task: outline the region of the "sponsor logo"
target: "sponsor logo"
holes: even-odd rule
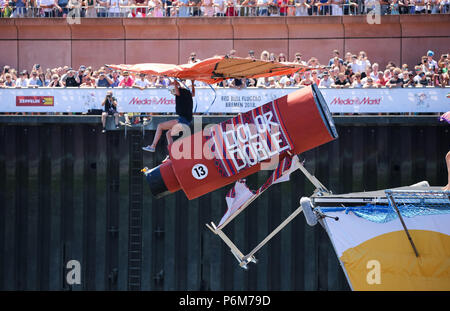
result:
[[[145,98],[141,99],[137,97],[134,97],[129,101],[128,105],[175,105],[175,100],[173,99],[169,99],[165,97],[157,98],[158,97],[149,98]]]
[[[331,102],[330,105],[352,105],[356,106],[363,105],[380,105],[382,99],[380,98],[373,98],[367,97],[361,98],[363,99],[357,97],[353,98],[347,98],[343,99],[339,97],[335,97]]]
[[[54,106],[54,97],[52,96],[16,96],[16,106]]]

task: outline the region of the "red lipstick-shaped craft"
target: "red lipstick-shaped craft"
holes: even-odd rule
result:
[[[338,135],[332,117],[325,100],[315,84],[298,90],[219,124],[215,125],[208,130],[200,131],[190,136],[179,139],[169,146],[170,160],[152,169],[146,176],[153,195],[160,197],[182,190],[190,200],[201,196],[227,185],[261,170],[262,166],[277,158],[281,160],[287,155],[299,154],[336,139]]]

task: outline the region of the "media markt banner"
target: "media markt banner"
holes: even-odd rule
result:
[[[450,111],[450,98],[447,97],[450,92],[450,88],[407,88],[403,89],[320,89],[327,102],[332,113],[387,113],[391,112],[436,113]],[[100,109],[108,89],[104,88],[40,88],[32,89],[13,88],[9,89],[0,89],[0,95],[1,101],[0,112],[86,112],[90,109]],[[251,88],[242,89],[224,88],[218,88],[214,91],[210,88],[196,88],[196,95],[194,99],[194,109],[196,113],[236,113],[248,111],[297,90],[295,88],[275,89]],[[163,88],[151,88],[143,90],[115,88],[112,95],[117,98],[119,112],[171,113],[175,112],[175,100],[168,90]]]

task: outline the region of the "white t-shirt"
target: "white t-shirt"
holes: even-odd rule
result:
[[[109,0],[108,3],[110,7],[109,8],[109,12],[112,13],[120,13],[120,9],[119,4],[121,4],[121,1],[119,0]]]
[[[28,87],[28,79],[26,79],[18,78],[16,81],[16,86],[21,87]]]
[[[370,73],[370,76],[373,80],[374,81],[378,80],[378,72],[379,72],[378,70],[376,74],[373,72]]]
[[[359,72],[365,72],[367,67],[367,66],[371,66],[371,65],[370,61],[366,59],[367,60],[358,60],[357,62],[359,66]]]
[[[363,84],[362,80],[359,84],[357,80],[356,80],[352,83],[352,87],[355,88],[362,88]]]
[[[135,79],[135,85],[137,85],[139,87],[146,87],[150,85],[150,82],[146,79],[145,79],[142,81],[141,79],[137,79],[136,81]]]
[[[223,15],[226,11],[225,2],[225,0],[213,0],[213,4],[216,5],[218,5],[218,7],[215,6],[214,9],[215,9],[214,12],[217,13],[223,13]]]
[[[328,78],[326,81],[323,77],[320,81],[319,86],[320,87],[330,88],[331,84],[333,84],[333,82],[334,82],[332,78],[328,77]]]
[[[37,80],[38,81],[40,80],[36,77],[37,78],[32,78],[28,79],[28,86],[38,86]]]
[[[38,2],[37,2],[39,6],[52,6],[54,5],[54,1],[52,0],[38,0]],[[44,10],[44,12],[49,12],[53,10],[53,8],[46,8],[42,10]]]
[[[433,70],[433,65],[436,69],[438,66],[437,62],[433,59],[431,60],[432,61],[428,60],[429,66],[429,70]]]

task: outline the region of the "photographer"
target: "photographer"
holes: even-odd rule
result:
[[[112,91],[108,91],[106,96],[103,102],[102,101],[102,106],[104,106],[104,111],[102,114],[102,122],[103,128],[102,133],[106,133],[106,119],[109,115],[113,115],[115,119],[115,122],[116,128],[119,128],[119,114],[117,111],[117,102],[116,98],[112,96]]]

